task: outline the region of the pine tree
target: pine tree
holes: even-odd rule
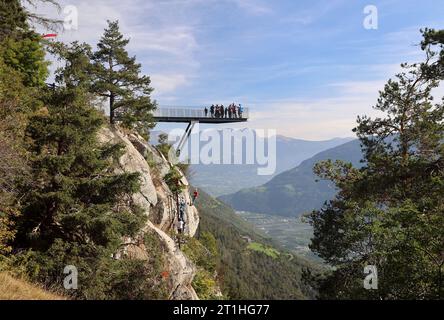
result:
[[[435,62],[428,66],[427,70],[429,74],[429,77],[435,77],[440,79],[444,79],[444,30],[440,30],[430,29],[426,28],[423,32],[423,40],[421,44],[422,49],[426,50],[430,48],[435,48],[437,47],[439,51],[436,53],[439,55]]]
[[[5,39],[1,45],[3,49],[2,52],[4,62],[22,74],[24,84],[29,87],[41,87],[45,85],[45,81],[48,75],[48,69],[49,63],[45,59],[45,52],[42,45],[40,36],[33,33],[30,33],[28,37],[19,40],[12,38]]]
[[[320,210],[312,212],[309,217],[314,229],[311,249],[336,268],[325,277],[318,280],[320,297],[355,299],[363,298],[386,299],[439,299],[444,297],[444,232],[444,197],[444,106],[442,102],[434,103],[431,91],[440,85],[435,73],[430,73],[430,67],[436,63],[437,55],[426,48],[427,59],[423,64],[403,65],[404,71],[388,82],[381,92],[375,108],[383,113],[384,117],[372,118],[366,116],[358,118],[358,126],[354,129],[363,145],[364,165],[360,170],[347,163],[327,161],[316,164],[315,171],[320,177],[334,182],[339,190],[338,196]],[[366,290],[363,286],[365,265],[376,265],[378,272],[378,290]]]
[[[17,187],[18,182],[22,183],[29,180],[29,169],[27,161],[27,153],[25,149],[24,133],[29,115],[41,105],[39,90],[39,86],[43,85],[48,71],[43,48],[40,42],[41,37],[29,27],[28,20],[31,13],[25,9],[19,0],[0,1],[0,255],[11,252],[11,243],[16,232],[13,220],[17,218],[20,211],[20,200],[23,195]]]
[[[57,22],[45,18],[41,18],[27,10],[20,1],[16,0],[8,1],[0,0],[0,49],[4,63],[13,68],[22,74],[24,84],[29,87],[34,86],[43,86],[45,80],[48,75],[48,62],[45,61],[45,53],[43,47],[41,35],[35,32],[29,25],[29,19],[34,18],[39,22],[46,25]],[[54,1],[41,1],[43,2],[52,2]],[[29,1],[31,4],[35,1]]]
[[[151,112],[156,106],[155,101],[151,101],[150,96],[153,90],[150,86],[151,81],[149,77],[144,75],[140,75],[141,65],[136,62],[136,57],[130,57],[126,50],[129,40],[124,38],[119,29],[118,21],[108,21],[108,27],[105,31],[97,46],[98,50],[93,54],[95,80],[93,86],[93,91],[109,100],[110,118],[110,122],[113,123],[118,119],[127,127],[136,129],[140,133],[146,136],[147,130],[153,126]]]
[[[35,8],[38,3],[42,3],[49,4],[59,9],[61,8],[56,0],[28,0],[24,1],[18,0],[0,0],[0,42],[7,37],[19,37],[23,36],[28,37],[30,33],[33,33],[30,27],[30,22],[33,22],[46,28],[55,29],[60,25],[61,21],[45,17],[46,16],[38,15],[28,8]],[[22,4],[29,4],[26,7]]]
[[[25,266],[33,279],[52,287],[60,287],[63,283],[65,265],[73,265],[78,267],[80,287],[73,293],[79,298],[140,298],[151,292],[153,275],[150,265],[141,260],[117,260],[112,258],[121,248],[124,237],[136,237],[147,219],[142,210],[132,202],[131,197],[140,187],[139,175],[135,173],[114,174],[114,160],[122,154],[122,145],[99,145],[96,135],[106,120],[92,105],[87,83],[82,81],[86,72],[88,46],[75,44],[71,47],[59,46],[60,54],[66,59],[66,66],[58,71],[58,86],[53,90],[48,90],[45,106],[32,117],[28,126],[27,133],[32,142],[29,148],[31,154],[32,182],[22,186],[27,191],[22,200],[22,214],[16,222],[18,227],[14,247],[22,252],[17,258],[17,263]],[[122,286],[129,281],[139,281],[136,291],[120,291],[114,286]]]
[[[11,222],[11,217],[18,214],[18,200],[21,196],[18,191],[15,182],[27,178],[28,167],[26,161],[26,153],[23,146],[23,134],[26,124],[27,116],[32,108],[32,101],[30,95],[30,90],[23,85],[23,78],[16,70],[4,64],[0,54],[0,255],[11,250],[10,242],[13,238],[15,231]]]
[[[24,30],[28,28],[28,23],[26,13],[21,3],[21,1],[17,0],[0,0],[0,41],[4,39],[9,36],[18,30]]]

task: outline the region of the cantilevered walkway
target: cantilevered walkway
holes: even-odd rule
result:
[[[207,116],[205,113],[205,107],[181,107],[159,106],[153,113],[154,120],[157,122],[168,122],[185,123],[189,123],[193,121],[201,123],[215,124],[220,123],[224,123],[247,122],[249,114],[248,112],[248,108],[243,108],[243,111],[241,115],[239,115],[228,117],[221,117],[211,116],[209,107],[207,107],[208,111]]]
[[[249,116],[249,112],[248,108],[242,108],[243,112],[240,114],[238,113],[225,116],[218,116],[210,114],[210,107],[206,107],[209,112],[205,113],[205,106],[201,107],[181,107],[159,106],[153,113],[153,117],[156,122],[164,122],[189,123],[184,134],[179,141],[176,151],[178,156],[179,155],[187,139],[190,135],[196,123],[212,124],[231,123],[246,122]]]

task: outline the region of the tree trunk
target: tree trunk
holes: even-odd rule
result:
[[[110,98],[110,123],[113,124],[115,123],[114,118],[114,94],[111,93]]]

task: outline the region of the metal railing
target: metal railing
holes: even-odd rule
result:
[[[158,106],[156,110],[153,111],[153,116],[156,117],[179,118],[213,118],[210,111],[210,107],[207,107],[209,113],[205,114],[205,107],[178,107],[162,106]],[[248,108],[243,107],[243,111],[241,115],[237,114],[232,114],[231,119],[241,118],[242,119],[247,119],[249,116],[249,112]],[[228,112],[226,118],[224,113],[224,116],[218,118],[224,118],[228,119]]]

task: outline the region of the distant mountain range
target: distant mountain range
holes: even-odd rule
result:
[[[251,164],[252,165],[243,164],[239,165],[231,164],[208,164],[210,165],[199,164],[191,166],[191,175],[190,179],[193,184],[201,188],[213,196],[217,196],[234,193],[242,189],[261,185],[271,180],[274,176],[298,165],[303,161],[322,151],[342,144],[353,139],[351,138],[339,138],[323,141],[309,141],[290,138],[282,136],[276,136],[276,170],[274,175],[266,175],[264,176],[258,175],[257,170],[260,166]]]
[[[297,216],[314,209],[320,208],[325,201],[332,199],[337,192],[331,182],[327,181],[316,181],[317,179],[313,172],[313,168],[316,163],[320,161],[329,159],[336,160],[342,160],[350,162],[355,166],[361,166],[362,154],[359,141],[354,140],[330,149],[323,151],[304,161],[298,166],[282,173],[276,176],[268,182],[258,187],[248,188],[239,191],[229,195],[224,195],[219,198],[237,210],[285,216]]]

